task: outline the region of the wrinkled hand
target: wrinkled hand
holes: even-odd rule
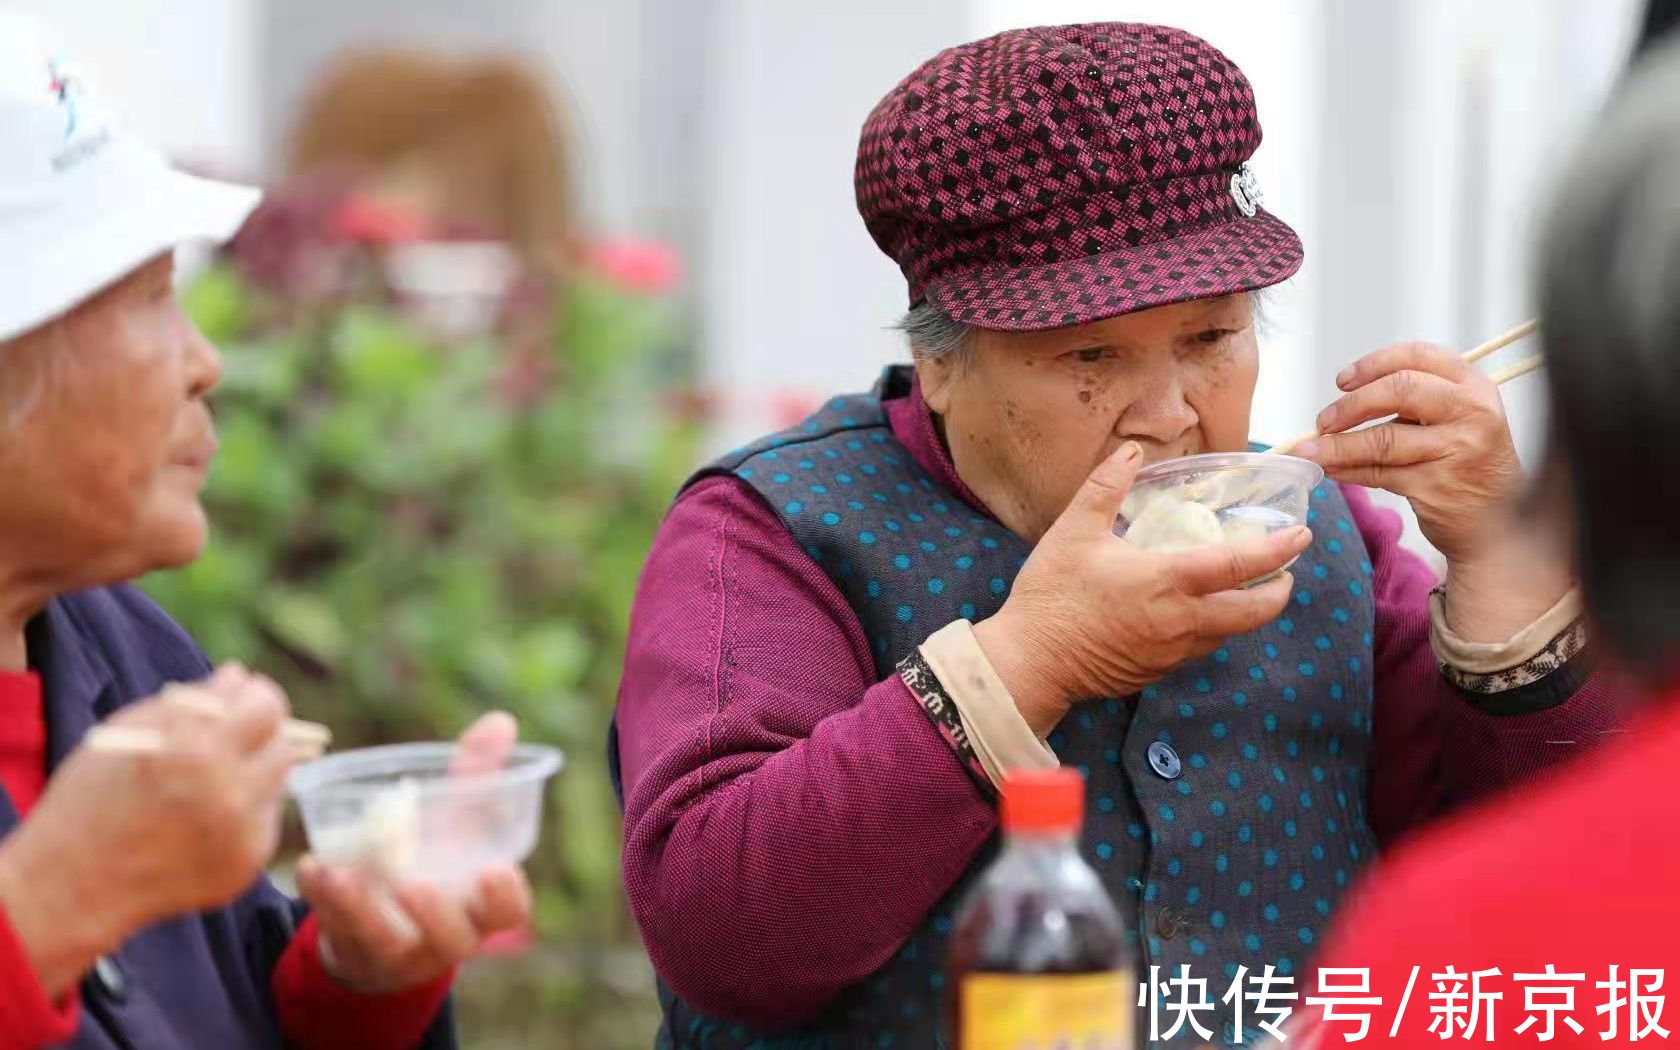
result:
[[[1524,481],[1499,391],[1492,381],[1450,350],[1428,343],[1406,343],[1382,349],[1354,363],[1338,376],[1338,386],[1347,393],[1321,412],[1317,422],[1322,436],[1298,445],[1294,453],[1319,463],[1333,480],[1392,491],[1410,501],[1424,536],[1452,562],[1470,561],[1496,542],[1501,516]],[[1351,428],[1392,415],[1400,419],[1350,433]]]
[[[486,936],[523,927],[530,921],[532,900],[527,879],[517,867],[496,867],[481,872],[471,893],[463,901],[421,882],[384,883],[373,873],[327,865],[309,856],[298,865],[298,886],[318,917],[323,967],[349,989],[368,995],[387,994],[436,980],[478,952]],[[517,723],[505,713],[492,713],[481,718],[461,736],[453,771],[466,774],[499,770],[517,740]]]
[[[1303,527],[1229,545],[1172,553],[1145,551],[1115,536],[1113,530],[1122,503],[1141,465],[1141,451],[1129,442],[1096,469],[1034,549],[999,613],[974,627],[979,643],[1035,732],[1045,736],[1077,700],[1128,695],[1169,674],[1182,663],[1214,651],[1226,638],[1251,631],[1279,616],[1291,595],[1292,578],[1286,573],[1256,588],[1240,589],[1243,584],[1281,569],[1310,545],[1310,532]]]
[[[145,926],[186,913],[223,906],[251,886],[277,849],[283,787],[295,755],[279,731],[289,711],[283,692],[271,680],[231,664],[200,685],[173,686],[157,698],[127,707],[104,724],[160,735],[164,747],[154,752],[107,751],[83,745],[56,771],[37,807],[0,850],[0,898],[50,990],[66,986],[97,956]],[[169,699],[175,689],[215,701],[226,713],[208,714]]]

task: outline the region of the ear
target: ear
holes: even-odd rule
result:
[[[932,412],[942,416],[948,414],[957,381],[958,365],[952,355],[942,355],[935,358],[917,357],[914,364],[924,400]]]

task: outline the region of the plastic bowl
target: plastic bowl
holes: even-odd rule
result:
[[[1172,459],[1149,466],[1139,473],[1123,504],[1114,531],[1147,550],[1182,550],[1233,542],[1305,524],[1312,490],[1323,480],[1323,470],[1312,461],[1283,455],[1256,453],[1215,453]],[[1275,574],[1250,582],[1249,586],[1271,579]]]
[[[295,768],[287,785],[299,805],[312,852],[325,863],[368,871],[383,879],[427,882],[450,891],[467,892],[486,866],[520,863],[532,853],[538,839],[546,780],[561,768],[564,756],[554,748],[525,744],[514,747],[501,770],[458,774],[449,770],[459,751],[454,743],[415,743],[354,750],[324,757]]]

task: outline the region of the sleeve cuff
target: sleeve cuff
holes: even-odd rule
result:
[[[305,918],[273,971],[272,987],[281,1028],[289,1042],[300,1050],[411,1050],[421,1041],[447,997],[453,978],[452,972],[436,981],[384,996],[363,996],[348,989],[331,976],[322,966],[317,918],[313,914]]]
[[[1011,695],[980,647],[969,620],[957,620],[931,635],[920,648],[922,656],[958,711],[977,759],[994,785],[1001,784],[1007,774],[1015,770],[1055,768],[1059,763],[1055,753],[1031,731]]]
[[[79,999],[74,991],[67,993],[61,1003],[55,1004],[46,996],[24,947],[18,938],[4,910],[0,908],[0,1050],[31,1050],[67,1042],[76,1035],[80,1019]]]
[[[961,713],[919,649],[911,651],[897,666],[897,674],[911,697],[916,701],[976,786],[989,798],[995,795],[995,785],[980,761],[970,740]]]
[[[1453,633],[1446,623],[1444,590],[1438,587],[1430,594],[1430,641],[1440,663],[1470,675],[1497,675],[1523,666],[1541,654],[1559,638],[1582,620],[1583,604],[1579,589],[1573,588],[1550,609],[1528,626],[1503,642],[1483,643],[1466,641]]]
[[[1431,639],[1443,675],[1464,699],[1486,714],[1502,716],[1533,714],[1565,704],[1584,684],[1594,670],[1589,635],[1579,594],[1575,589],[1539,619],[1504,643],[1468,643],[1454,636],[1445,625],[1441,592],[1437,590],[1430,597]]]

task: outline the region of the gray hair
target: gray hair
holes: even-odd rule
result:
[[[948,312],[926,300],[912,306],[894,326],[906,335],[913,357],[919,361],[949,360],[958,365],[966,365],[972,350],[974,327],[956,320]]]
[[[913,356],[918,361],[949,360],[960,367],[969,364],[976,327],[957,320],[944,310],[925,299],[912,306],[893,327],[905,334]],[[1273,301],[1270,289],[1256,289],[1247,293],[1256,330],[1268,329]]]

